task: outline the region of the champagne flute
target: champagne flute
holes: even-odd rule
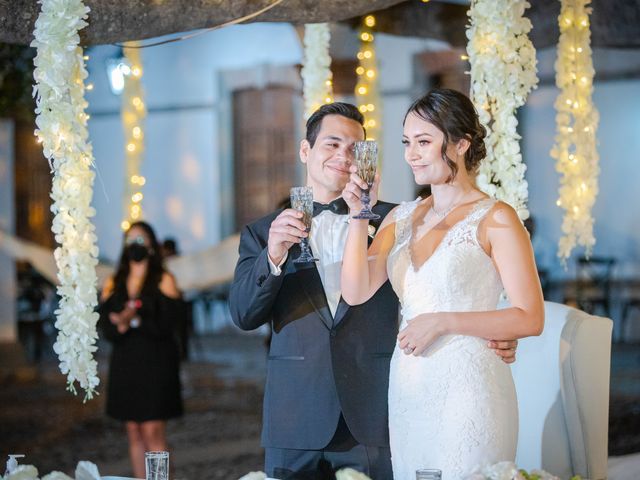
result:
[[[312,187],[293,187],[290,191],[290,199],[292,208],[303,213],[302,221],[305,225],[307,234],[309,233],[311,228],[313,212],[313,192]],[[292,263],[308,263],[318,261],[318,259],[313,257],[309,245],[309,237],[302,238],[300,243],[301,253],[298,258],[294,259]]]
[[[377,164],[377,154],[378,149],[377,142],[368,140],[370,141],[363,141],[355,142],[354,147],[354,153],[358,176],[368,184],[368,188],[362,190],[362,196],[361,200],[363,205],[362,210],[352,218],[356,219],[378,219],[381,217],[371,211],[370,200],[370,189],[375,179]]]

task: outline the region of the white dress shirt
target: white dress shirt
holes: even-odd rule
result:
[[[323,211],[312,219],[311,233],[309,242],[313,255],[320,260],[315,262],[324,290],[328,305],[332,315],[334,317],[341,297],[341,270],[343,254],[348,231],[348,215],[338,215],[329,211]],[[275,275],[281,275],[281,266],[286,260],[286,256],[277,267],[268,256],[271,273]]]

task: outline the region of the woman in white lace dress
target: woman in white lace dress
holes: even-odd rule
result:
[[[470,100],[454,90],[438,89],[430,92],[411,106],[405,117],[403,139],[405,159],[412,169],[417,185],[431,185],[432,196],[402,204],[388,215],[367,253],[367,221],[351,219],[343,260],[342,295],[352,305],[364,302],[389,279],[400,299],[402,318],[397,344],[391,363],[389,387],[389,424],[394,480],[414,480],[416,468],[435,468],[443,470],[443,480],[461,480],[487,465],[515,458],[518,428],[517,402],[510,368],[488,349],[484,339],[506,340],[541,334],[544,321],[543,300],[530,241],[515,211],[507,204],[490,199],[476,187],[472,177],[479,163],[485,156],[485,131]],[[343,194],[352,212],[359,212],[361,189],[367,185],[354,173]],[[511,308],[497,310],[498,300],[504,288],[510,301]],[[375,200],[377,181],[371,191]]]

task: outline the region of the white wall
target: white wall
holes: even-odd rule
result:
[[[142,51],[145,74],[143,79],[148,110],[146,146],[147,156],[141,172],[148,178],[144,189],[146,218],[155,226],[161,238],[167,235],[176,235],[183,251],[192,252],[217,243],[220,239],[224,213],[221,209],[221,190],[228,190],[228,172],[223,174],[223,163],[229,156],[218,123],[223,89],[218,82],[223,72],[267,66],[294,65],[302,62],[301,44],[293,27],[286,24],[252,24],[227,28],[185,41],[146,49]],[[596,222],[596,254],[615,255],[620,259],[620,274],[628,274],[640,263],[639,196],[637,187],[640,183],[640,80],[596,82],[594,99],[602,117],[598,133],[601,162],[600,193],[594,211]],[[92,49],[89,70],[95,89],[87,95],[90,105],[90,132],[99,174],[94,191],[94,204],[98,212],[96,222],[102,256],[113,259],[120,248],[123,175],[123,138],[119,116],[120,98],[111,94],[108,88],[104,60],[116,51],[115,47],[105,46]],[[411,173],[403,160],[401,120],[408,106],[422,92],[415,89],[413,71],[413,55],[428,49],[435,50],[445,47],[439,42],[377,34],[376,40],[383,114],[383,157],[381,198],[396,202],[413,199],[415,187]],[[571,270],[564,272],[555,257],[556,245],[560,235],[561,211],[556,205],[558,178],[549,152],[555,132],[553,102],[557,93],[554,86],[543,86],[533,93],[520,113],[523,156],[528,165],[527,177],[530,187],[530,208],[538,223],[536,245],[542,254],[540,259],[558,275],[571,275]],[[357,47],[357,42],[346,42],[352,34],[344,27],[334,28],[333,55],[349,56]],[[554,51],[539,54],[541,77],[552,74]],[[596,57],[596,70],[612,72],[611,53],[605,52]]]
[[[143,189],[145,218],[154,226],[160,238],[171,235],[177,238],[182,251],[191,252],[216,244],[221,236],[219,137],[217,121],[219,104],[217,78],[224,71],[263,65],[288,65],[301,63],[301,49],[294,28],[287,24],[253,24],[227,28],[181,42],[143,49],[142,54],[146,105],[149,112],[146,122],[146,157],[141,171],[148,181]],[[94,90],[87,93],[90,114],[89,127],[98,174],[94,190],[94,205],[97,211],[96,225],[101,256],[113,260],[121,248],[122,195],[124,180],[124,149],[120,113],[120,98],[110,93],[104,61],[118,51],[114,46],[102,46],[90,50],[89,71]]]
[[[594,102],[600,113],[600,122],[597,134],[600,159],[599,193],[594,209],[596,245],[594,255],[614,256],[619,260],[618,275],[627,276],[640,274],[640,189],[640,80],[635,80],[597,82],[594,87]],[[572,270],[564,271],[555,256],[557,242],[561,234],[562,210],[556,205],[559,176],[555,170],[555,161],[548,155],[555,137],[555,112],[552,105],[559,91],[551,85],[540,88],[530,96],[526,106],[522,111],[521,124],[523,156],[528,165],[527,178],[529,184],[530,210],[535,219],[545,262],[557,276],[571,275]],[[582,254],[584,250],[578,249],[577,253]]]

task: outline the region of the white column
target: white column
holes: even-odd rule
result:
[[[6,119],[0,119],[0,229],[12,235],[15,231],[14,210],[14,128],[13,121]],[[13,343],[17,341],[16,320],[16,276],[14,260],[0,250],[0,342]]]

